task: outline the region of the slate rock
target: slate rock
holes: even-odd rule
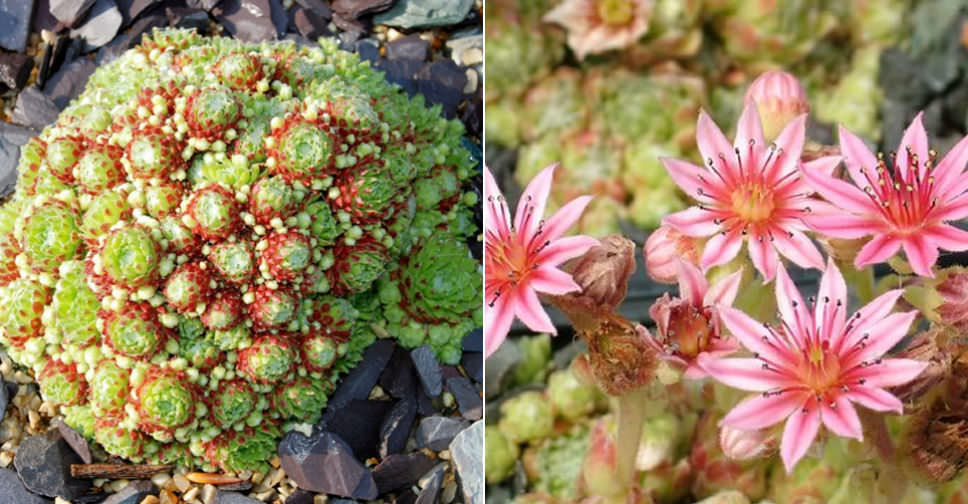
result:
[[[270,40],[277,40],[280,34],[274,20],[271,0],[223,0],[213,12],[220,23],[235,37],[245,42],[260,42]]]
[[[399,400],[387,414],[384,419],[380,429],[379,454],[382,459],[390,454],[399,453],[404,449],[416,416],[417,405],[413,397],[407,397]]]
[[[141,15],[154,7],[163,3],[163,0],[116,0],[118,9],[122,16],[123,20],[122,26],[128,26]]]
[[[87,440],[74,429],[63,422],[59,418],[56,422],[57,429],[63,438],[77,455],[82,459],[85,464],[91,464],[93,461]]]
[[[114,60],[126,51],[140,44],[145,34],[150,33],[153,28],[160,27],[164,27],[169,24],[167,16],[159,14],[155,15],[153,14],[141,18],[136,21],[127,32],[122,33],[117,36],[109,43],[99,49],[97,56],[98,65],[102,65]]]
[[[434,451],[441,451],[447,448],[456,435],[468,427],[470,423],[465,420],[457,418],[440,416],[432,416],[421,419],[415,434],[415,439],[418,448],[427,448]]]
[[[31,22],[31,15],[34,5],[34,0],[0,0],[0,47],[17,52],[24,52],[26,45],[27,37]]]
[[[395,0],[334,0],[331,5],[332,12],[354,19],[366,14],[383,11],[391,7]]]
[[[282,2],[284,0],[269,0],[269,4],[270,8],[269,11],[271,19],[275,27],[277,35],[277,38],[286,33],[289,20],[288,14]]]
[[[457,401],[459,410],[464,417],[470,420],[480,420],[483,416],[483,402],[481,397],[478,393],[477,389],[466,377],[456,377],[446,379],[447,388],[454,396]]]
[[[380,50],[379,51],[380,45],[378,41],[373,39],[368,38],[360,40],[355,43],[355,50],[361,59],[376,62],[381,59]]]
[[[59,431],[51,430],[44,434],[29,436],[19,446],[14,459],[14,465],[25,486],[32,492],[49,497],[60,497],[71,500],[84,495],[92,486],[91,481],[72,478],[70,474],[70,465],[82,463],[81,459],[62,437]]]
[[[456,436],[450,445],[451,457],[458,475],[466,504],[484,504],[484,483],[483,479],[484,469],[483,465],[484,457],[483,451],[484,439],[484,420],[479,420]]]
[[[302,489],[297,489],[286,498],[286,499],[284,504],[314,504],[315,494],[306,490]]]
[[[424,61],[427,59],[430,47],[430,42],[422,38],[416,34],[411,34],[386,43],[386,53],[387,59],[394,60],[409,60]]]
[[[186,0],[186,4],[188,7],[202,9],[207,11],[211,11],[218,7],[222,0]]]
[[[292,25],[296,32],[310,39],[316,39],[329,33],[327,28],[328,20],[312,10],[304,7],[298,7],[292,10]]]
[[[295,0],[295,3],[304,8],[312,11],[326,19],[331,19],[332,15],[332,10],[327,2],[323,0]]]
[[[386,457],[371,471],[379,493],[381,494],[408,487],[417,482],[419,478],[433,467],[438,462],[423,452],[419,451],[407,454],[391,454]]]
[[[63,109],[82,92],[88,80],[96,69],[96,64],[88,58],[79,58],[67,64],[48,79],[44,86],[44,91],[54,102],[59,109]]]
[[[207,34],[209,27],[209,17],[208,12],[203,9],[193,8],[184,8],[170,7],[164,10],[170,26],[178,28],[195,29],[201,34]]]
[[[52,500],[29,492],[24,486],[17,473],[12,470],[4,468],[0,468],[0,495],[3,499],[1,502],[12,504],[52,504]]]
[[[236,492],[225,492],[219,491],[217,499],[214,503],[219,504],[263,504],[262,501],[257,500]]]
[[[469,352],[483,352],[484,341],[482,328],[476,328],[469,332],[462,340],[462,350]]]
[[[384,418],[393,406],[392,402],[388,401],[366,400],[354,400],[335,411],[331,419],[318,425],[316,430],[333,432],[342,439],[363,459],[378,456],[378,444],[380,437],[380,431]],[[332,410],[327,409],[327,414]]]
[[[81,25],[71,31],[71,37],[80,39],[84,41],[84,52],[89,52],[98,49],[112,40],[120,29],[123,21],[121,14],[113,0],[97,0],[88,17]]]
[[[332,21],[334,25],[342,31],[339,35],[340,40],[345,44],[353,44],[366,34],[370,32],[371,25],[355,18],[336,12],[333,16]]]
[[[420,492],[416,500],[416,504],[435,504],[439,495],[444,477],[445,469],[445,464],[440,464],[432,469],[430,473],[422,477],[421,480],[425,480],[426,482],[423,488]]]
[[[408,29],[424,27],[443,26],[459,23],[468,15],[474,2],[473,0],[400,0],[391,8],[373,18],[375,23]]]
[[[60,111],[56,104],[45,94],[35,86],[31,86],[19,93],[11,118],[11,121],[16,124],[41,129],[46,126],[55,122]]]
[[[138,504],[146,497],[150,495],[157,495],[157,491],[152,483],[147,480],[133,480],[125,488],[118,492],[111,495],[100,504]]]
[[[9,403],[9,398],[16,396],[16,390],[11,394],[9,389],[5,383],[0,384],[0,420],[2,420],[5,416],[6,409]],[[16,170],[14,167],[12,181],[15,185],[16,179]],[[0,138],[7,142],[6,136],[0,133]],[[2,177],[0,177],[0,184],[6,184]],[[0,168],[0,173],[2,173],[4,168]],[[19,149],[18,147],[17,152],[19,157]],[[9,126],[16,127],[16,126],[9,125]]]
[[[23,88],[29,77],[34,65],[34,59],[24,54],[16,53],[0,53],[0,81],[9,88],[19,90]]]
[[[360,363],[342,379],[341,383],[328,402],[327,412],[339,409],[340,406],[354,399],[366,399],[369,395],[391,357],[395,346],[393,341],[386,339],[381,339],[376,342],[366,349]]]
[[[465,352],[462,356],[461,365],[464,370],[471,379],[478,383],[483,383],[484,363],[483,353],[477,352]]]
[[[31,21],[30,28],[31,32],[39,33],[43,30],[55,31],[58,26],[59,22],[50,12],[50,0],[36,0]]]
[[[443,390],[443,380],[440,374],[440,364],[429,345],[424,344],[410,351],[410,358],[413,362],[414,367],[417,371],[417,375],[427,395],[431,397],[438,397]]]
[[[437,409],[422,387],[416,390],[417,409],[418,415],[421,417],[430,416],[438,413]]]
[[[349,446],[335,434],[328,432],[321,432],[309,438],[298,432],[289,432],[281,441],[278,448],[281,464],[287,475],[295,481],[299,487],[307,490],[351,498],[372,499],[377,496],[377,488],[370,470],[357,460]]]
[[[487,359],[487,364],[485,367],[485,398],[490,399],[498,396],[502,390],[502,385],[507,375],[516,364],[521,361],[523,357],[516,344],[505,344],[499,346]],[[492,158],[490,152],[488,155],[489,163]]]
[[[454,118],[458,107],[463,97],[463,90],[467,81],[466,73],[450,60],[439,60],[424,67],[417,75],[417,91],[424,95],[428,102],[441,105],[443,114],[446,118]]]
[[[407,351],[400,347],[396,347],[389,363],[382,374],[379,382],[384,391],[392,397],[397,399],[406,397],[413,398],[416,385],[416,379],[414,370],[414,366]]]
[[[97,0],[50,0],[49,5],[49,11],[56,19],[65,25],[70,26],[85,17],[95,4]]]

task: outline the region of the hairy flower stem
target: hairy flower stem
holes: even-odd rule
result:
[[[616,441],[616,470],[618,479],[626,490],[623,494],[632,489],[635,473],[635,463],[642,433],[642,429],[649,403],[648,385],[631,390],[618,397],[617,412],[618,419]]]

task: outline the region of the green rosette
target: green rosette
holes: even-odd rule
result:
[[[29,209],[24,219],[21,236],[21,246],[29,261],[31,269],[38,273],[51,273],[64,262],[76,256],[80,250],[82,242],[77,213],[68,204],[57,200],[49,199]]]
[[[251,385],[246,380],[234,380],[226,382],[221,382],[219,388],[211,402],[210,409],[210,416],[214,424],[222,428],[229,428],[244,421],[255,409],[257,397]]]
[[[60,332],[65,342],[83,347],[97,342],[100,335],[96,326],[98,312],[101,306],[99,301],[86,282],[83,263],[79,261],[71,261],[61,266],[60,270],[62,275],[56,284],[52,299],[52,304],[54,316],[54,325]]]
[[[301,378],[280,387],[280,391],[274,402],[275,411],[284,419],[293,419],[300,422],[311,423],[318,421],[327,402],[328,387],[318,381],[306,378]]]
[[[114,282],[125,287],[139,287],[152,282],[156,279],[160,253],[157,246],[150,232],[140,227],[130,225],[113,230],[105,241],[100,252],[100,260],[105,271]]]
[[[113,359],[104,359],[95,366],[93,377],[90,384],[90,403],[95,414],[99,416],[118,414],[123,410],[128,401],[129,385],[129,370],[119,367]]]

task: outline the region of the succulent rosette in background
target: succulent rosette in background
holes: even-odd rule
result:
[[[0,339],[13,360],[35,372],[44,398],[63,414],[66,422],[114,456],[154,463],[172,462],[208,470],[240,471],[265,469],[281,435],[299,425],[317,421],[338,378],[353,367],[376,335],[396,337],[409,348],[427,343],[445,364],[460,361],[462,337],[480,324],[482,270],[466,243],[478,235],[472,209],[478,197],[462,187],[479,172],[461,141],[463,127],[386,82],[382,75],[326,39],[312,48],[289,43],[247,44],[225,38],[203,38],[192,31],[162,30],[145,37],[142,43],[93,74],[86,89],[53,124],[24,148],[16,194],[1,210]],[[387,305],[386,315],[372,308],[377,296]]]

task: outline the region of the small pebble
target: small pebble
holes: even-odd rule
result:
[[[140,504],[159,504],[160,501],[158,497],[153,495],[148,495],[150,496],[147,496],[142,500]]]
[[[466,71],[467,81],[463,90],[464,94],[472,94],[476,91],[478,87],[478,83],[479,79],[477,71],[473,68],[468,68]]]
[[[185,492],[191,485],[190,481],[183,475],[177,473],[173,478],[174,486],[181,492]]]
[[[456,495],[457,490],[457,486],[456,482],[451,478],[444,486],[442,490],[440,498],[442,503],[447,504],[453,501]]]
[[[214,504],[218,492],[215,486],[210,484],[206,484],[202,489],[201,494],[202,500],[204,504]]]

